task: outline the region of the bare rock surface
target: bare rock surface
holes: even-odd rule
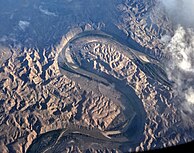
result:
[[[164,58],[162,50],[163,45],[160,40],[163,35],[172,33],[173,29],[163,9],[157,7],[158,0],[134,0],[116,1],[112,0],[95,2],[91,0],[87,0],[87,8],[84,1],[71,0],[50,2],[37,0],[21,2],[11,7],[11,1],[1,3],[7,7],[0,7],[4,12],[0,12],[0,19],[6,20],[0,26],[0,49],[0,150],[5,153],[10,152],[103,152],[122,152],[141,151],[170,146],[192,141],[194,137],[193,126],[189,124],[185,125],[178,106],[181,100],[177,97],[172,89],[172,82],[168,80],[164,67],[160,59]],[[30,14],[28,10],[35,12]]]

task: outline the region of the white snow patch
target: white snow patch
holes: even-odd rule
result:
[[[24,31],[25,31],[25,30],[30,24],[30,22],[26,21],[24,21],[20,20],[18,24],[20,28]]]
[[[50,16],[58,16],[53,12],[51,12],[46,9],[43,9],[41,5],[39,8],[39,10],[44,14]]]

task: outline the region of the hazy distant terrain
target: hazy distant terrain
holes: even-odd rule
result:
[[[193,60],[193,36],[192,23],[172,20],[173,15],[172,10],[176,11],[176,7],[161,0],[97,0],[55,0],[51,1],[41,0],[20,0],[16,2],[12,0],[0,1],[0,105],[0,151],[5,152],[91,152],[121,152],[144,151],[157,148],[161,148],[188,142],[194,139],[193,116]],[[183,5],[188,7],[188,2]]]

